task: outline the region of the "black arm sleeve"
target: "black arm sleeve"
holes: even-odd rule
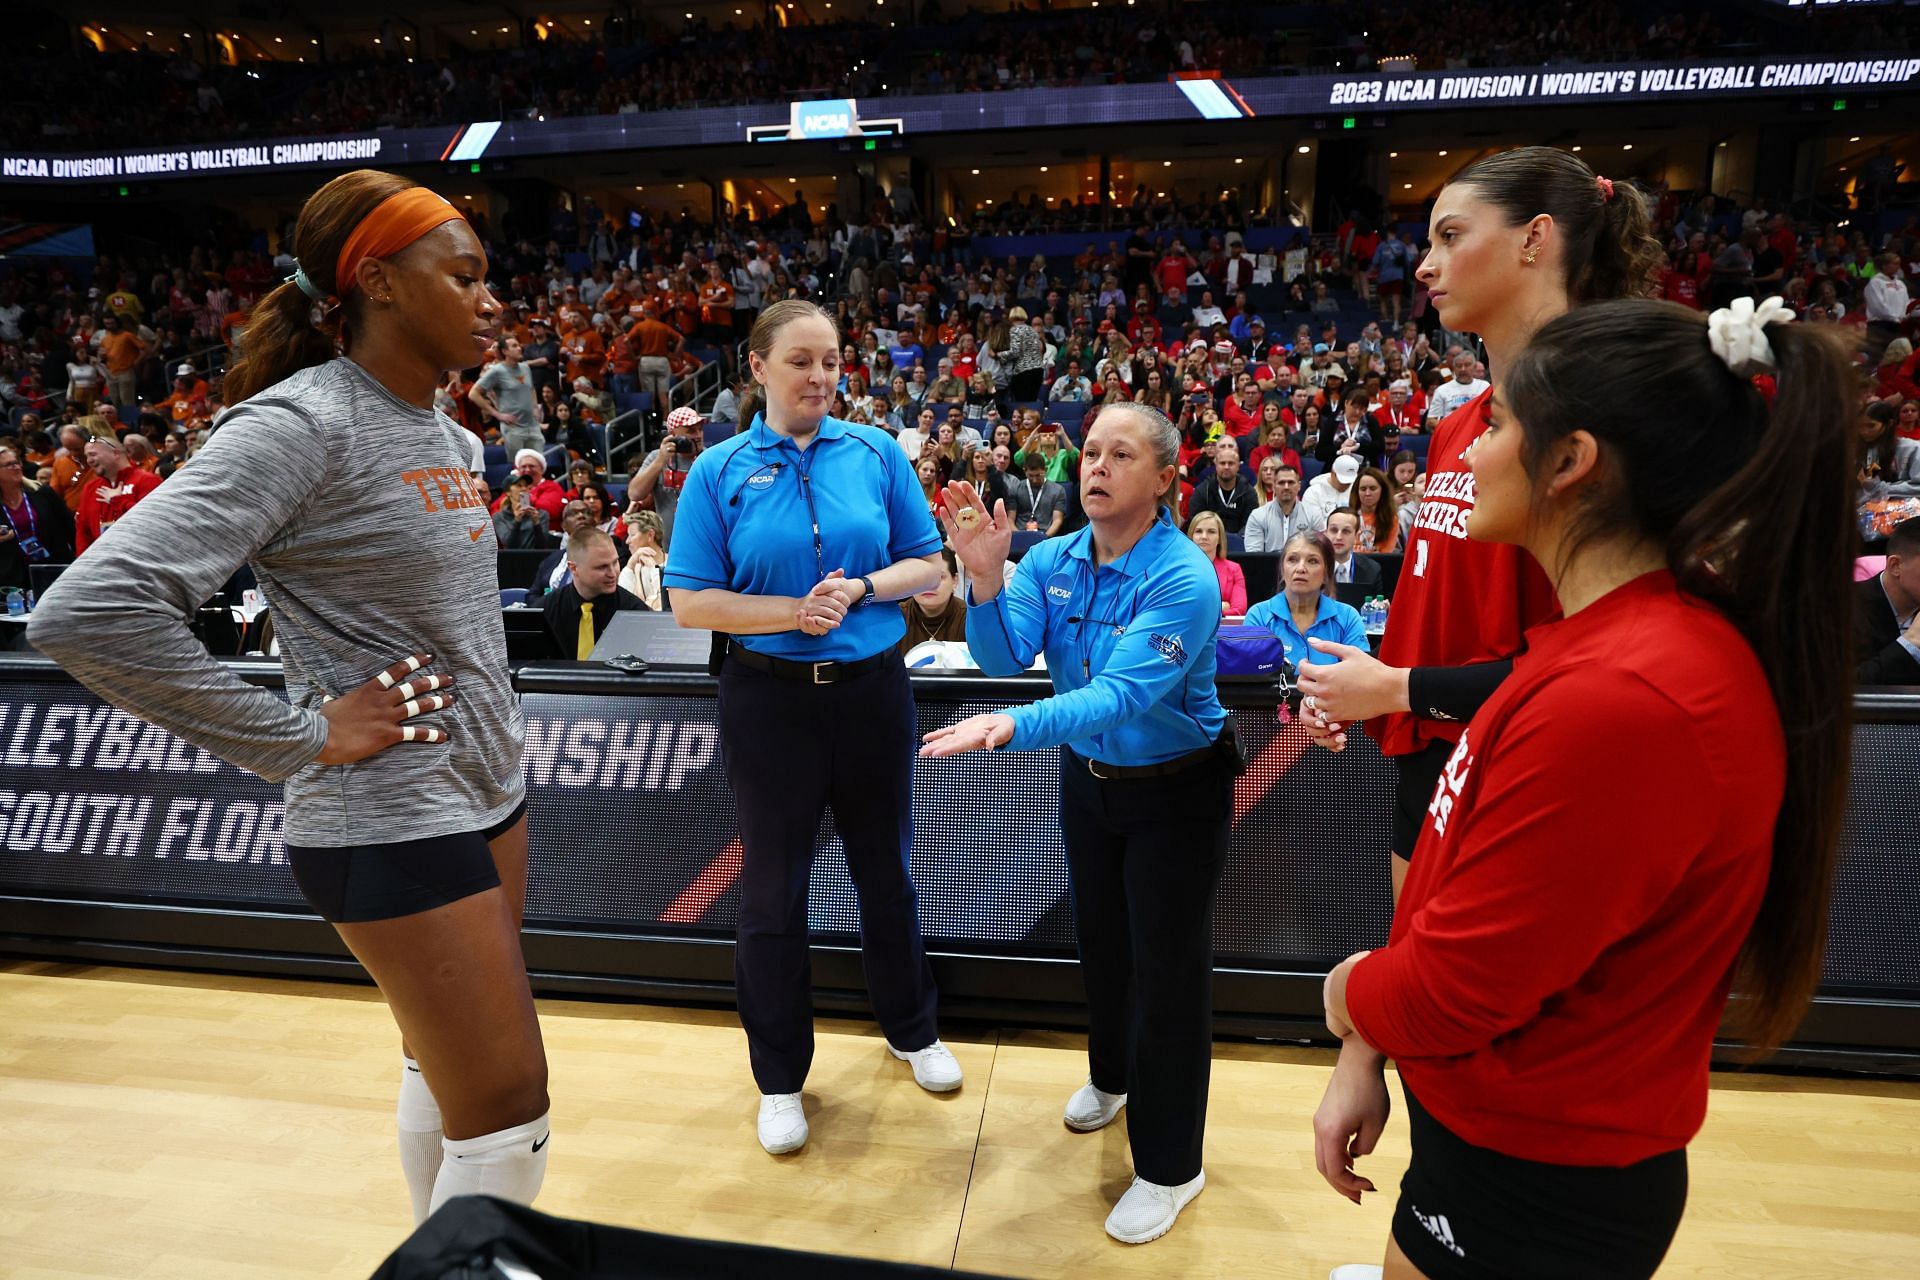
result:
[[[1408,679],[1409,703],[1413,714],[1433,719],[1456,722],[1469,720],[1491,696],[1512,670],[1511,659],[1453,667],[1422,667],[1410,669]]]
[[[1888,686],[1920,684],[1920,663],[1896,640],[1857,665],[1856,682],[1862,686]]]

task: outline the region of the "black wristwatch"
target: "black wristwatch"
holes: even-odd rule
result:
[[[876,592],[871,578],[863,575],[857,579],[865,588],[865,592],[859,603],[861,607],[875,603]]]

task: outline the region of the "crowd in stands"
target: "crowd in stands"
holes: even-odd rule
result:
[[[247,60],[236,66],[207,66],[191,57],[136,53],[16,53],[0,58],[0,142],[17,147],[79,146],[138,137],[182,143],[272,133],[325,134],[498,119],[616,114],[818,97],[973,91],[1155,80],[1191,68],[1252,75],[1372,68],[1384,59],[1413,57],[1421,69],[1629,60],[1682,60],[1761,49],[1891,51],[1914,47],[1914,20],[1904,11],[1835,14],[1611,2],[1585,5],[1476,0],[1443,9],[1358,0],[1307,7],[1265,4],[1020,7],[990,14],[930,0],[903,8],[900,29],[879,21],[776,25],[626,19],[611,13],[590,42],[537,38],[530,21],[522,47],[418,57],[399,27],[381,38],[305,46],[299,61]]]
[[[492,283],[506,310],[495,352],[480,368],[450,375],[437,402],[482,440],[502,548],[550,550],[535,596],[568,574],[557,546],[576,527],[608,531],[629,568],[635,518],[646,513],[652,571],[671,549],[674,498],[705,442],[749,418],[754,393],[735,362],[756,310],[784,297],[812,297],[834,311],[846,339],[835,415],[894,432],[932,503],[949,477],[968,477],[1011,510],[1023,543],[1078,528],[1078,443],[1101,411],[1117,403],[1148,403],[1172,418],[1182,434],[1177,516],[1201,521],[1219,554],[1275,552],[1297,532],[1327,533],[1337,582],[1368,584],[1368,556],[1397,552],[1419,515],[1426,432],[1488,384],[1472,339],[1443,330],[1414,272],[1423,245],[1357,219],[1279,250],[1249,252],[1238,229],[1158,229],[1145,216],[1127,235],[1089,242],[1071,259],[981,260],[970,227],[932,232],[906,203],[878,202],[861,224],[809,219],[802,196],[779,220],[705,228],[689,219],[620,230],[589,204],[555,223],[552,242],[492,245]],[[0,394],[26,481],[49,485],[83,529],[89,491],[109,491],[94,536],[144,490],[122,478],[123,466],[161,478],[190,461],[220,405],[220,354],[189,359],[196,347],[243,335],[250,301],[291,267],[256,248],[194,252],[179,264],[101,260],[88,287],[60,275],[16,275],[0,283]],[[1912,300],[1920,290],[1920,226],[1910,223],[1876,246],[1845,226],[1802,226],[1787,212],[1658,190],[1647,195],[1669,254],[1664,296],[1703,310],[1741,296],[1782,294],[1802,321],[1855,327],[1871,384],[1861,415],[1861,529],[1871,541],[1920,508],[1920,360],[1913,352]],[[716,400],[668,411],[667,389],[706,360],[728,375]],[[623,415],[654,446],[610,456],[605,427]]]

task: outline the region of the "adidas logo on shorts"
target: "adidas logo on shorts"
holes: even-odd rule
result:
[[[1416,1220],[1442,1245],[1457,1256],[1465,1258],[1465,1250],[1455,1241],[1448,1218],[1443,1214],[1425,1215],[1416,1207],[1409,1204],[1409,1211]]]

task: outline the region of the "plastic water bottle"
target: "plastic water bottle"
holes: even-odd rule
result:
[[[25,597],[22,591],[17,588],[12,588],[7,591],[6,602],[6,610],[9,616],[22,616],[26,614],[27,608]]]

